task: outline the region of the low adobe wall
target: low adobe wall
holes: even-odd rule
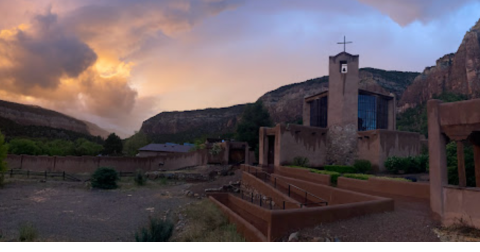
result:
[[[7,155],[7,166],[11,169],[18,169],[34,171],[41,171],[60,172],[64,171],[70,173],[91,173],[100,167],[111,167],[121,172],[133,172],[139,169],[146,171],[165,170],[175,170],[187,167],[206,165],[208,160],[208,152],[204,150],[194,152],[169,154],[165,156],[145,157],[104,157],[84,156],[80,157],[72,156],[41,156],[19,155]]]
[[[314,183],[317,183],[325,185],[329,185],[331,184],[331,180],[330,175],[326,175],[313,173],[306,169],[295,168],[291,168],[280,166],[274,168],[274,173],[279,175],[282,176],[306,181]]]
[[[473,226],[478,229],[480,229],[480,188],[466,188],[455,186],[444,186],[443,190],[444,204],[444,212],[442,220],[443,224],[446,225],[458,224],[462,220],[466,223]]]
[[[264,242],[268,241],[266,236],[253,225],[248,221],[243,218],[232,210],[227,206],[231,201],[235,201],[235,199],[229,200],[232,197],[228,194],[210,194],[209,199],[219,207],[222,212],[226,215],[228,219],[231,223],[235,224],[237,232],[243,235],[246,240],[252,242]],[[239,208],[237,210],[246,208],[245,202],[241,202],[237,200],[237,204],[235,205]]]
[[[213,194],[209,194],[211,200],[218,205],[222,211],[228,215],[229,220],[237,225],[237,231],[241,233],[249,241],[261,241],[264,235],[267,241],[276,241],[292,232],[297,231],[303,228],[312,227],[320,224],[364,215],[389,211],[394,211],[393,200],[379,197],[373,197],[373,200],[341,205],[320,207],[304,208],[285,210],[271,210],[265,209],[226,193],[217,193]]]
[[[430,196],[430,185],[427,183],[410,182],[398,181],[384,179],[374,178],[370,178],[367,180],[361,180],[342,177],[338,177],[337,188],[342,188],[348,190],[361,192],[369,194],[378,195],[385,195],[400,196],[416,198],[422,199],[429,200]]]
[[[327,201],[329,206],[343,204],[360,202],[369,201],[380,199],[379,197],[369,195],[352,191],[337,188],[329,186],[310,182],[277,175],[273,174],[272,178],[273,177],[291,184],[303,189]],[[297,193],[294,189],[291,193]],[[302,194],[298,196],[303,196]]]

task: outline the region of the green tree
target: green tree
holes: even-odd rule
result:
[[[11,154],[15,154],[19,155],[23,154],[28,155],[39,155],[43,154],[41,148],[37,146],[37,145],[34,141],[27,139],[14,139],[10,141],[9,146],[9,151]]]
[[[92,142],[89,141],[83,138],[82,138],[75,140],[74,149],[74,154],[77,156],[95,156],[101,153],[104,147],[102,145]]]
[[[107,138],[106,140],[105,140],[103,153],[107,155],[120,155],[122,154],[123,146],[122,140],[115,133],[111,133]]]
[[[126,140],[124,145],[123,152],[125,155],[130,156],[134,156],[138,153],[138,149],[145,146],[149,144],[150,142],[146,134],[140,131],[139,132],[135,132],[135,134]]]
[[[70,141],[57,139],[57,140],[50,141],[46,142],[42,145],[41,144],[41,150],[42,148],[41,154],[45,154],[51,156],[61,156],[74,155],[74,143]],[[40,146],[39,142],[37,142],[37,146]]]
[[[4,182],[4,175],[7,170],[7,165],[6,161],[8,150],[8,146],[6,145],[4,136],[0,131],[0,186],[2,186]]]
[[[263,105],[261,101],[256,102],[246,106],[241,119],[237,127],[237,139],[248,143],[250,147],[258,153],[259,133],[259,127],[271,127],[273,124],[268,111]]]

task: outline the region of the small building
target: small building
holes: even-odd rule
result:
[[[260,146],[259,164],[266,166],[278,166],[292,164],[294,157],[304,157],[308,158],[312,167],[319,167],[332,164],[343,165],[352,165],[356,159],[370,160],[375,171],[384,171],[384,161],[391,156],[403,157],[420,155],[421,151],[421,135],[417,133],[396,131],[396,108],[395,96],[387,92],[379,85],[360,83],[359,70],[359,56],[343,52],[329,58],[329,82],[328,89],[312,96],[305,97],[303,109],[303,126],[290,124],[279,124],[272,128],[260,128]]]
[[[136,156],[141,157],[161,156],[165,156],[170,153],[186,153],[190,151],[194,146],[188,145],[181,145],[169,143],[167,144],[150,144],[139,149],[139,154]]]

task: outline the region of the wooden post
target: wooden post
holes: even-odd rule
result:
[[[463,187],[467,187],[466,180],[465,163],[464,158],[464,146],[463,142],[459,141],[456,142],[457,146],[457,160],[458,166],[457,164],[458,170],[459,182],[459,186]]]
[[[474,145],[474,150],[475,168],[476,186],[480,188],[480,146]]]

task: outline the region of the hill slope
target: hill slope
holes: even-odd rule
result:
[[[409,108],[413,108],[424,103],[428,100],[445,93],[450,93],[464,95],[469,99],[476,98],[480,98],[480,19],[476,25],[471,28],[466,34],[456,53],[446,55],[437,60],[436,65],[432,67],[427,67],[422,74],[415,79],[413,84],[407,89],[399,102],[399,107],[401,112],[405,111]]]
[[[244,109],[245,105],[237,105],[232,107],[224,108],[177,112],[163,112],[143,122],[141,129],[144,132],[157,142],[180,142],[191,141],[202,136],[217,137],[227,134],[233,133]],[[267,93],[259,98],[264,104],[269,111],[275,123],[283,122],[296,123],[301,121],[302,117],[303,101],[304,97],[318,93],[328,88],[328,76],[314,79],[299,83],[283,86],[273,91]],[[393,93],[398,97],[400,97],[409,84],[419,75],[419,73],[391,71],[369,68],[360,69],[360,88],[375,87],[380,89],[384,92]]]
[[[82,135],[90,137],[93,136],[100,136],[105,137],[109,133],[92,123],[82,121],[55,111],[42,108],[38,106],[28,105],[5,101],[0,100],[0,130],[10,138],[19,136],[26,137],[39,137],[43,136],[47,138],[55,138],[62,132],[71,132],[66,135]],[[66,138],[60,136],[58,138]]]

